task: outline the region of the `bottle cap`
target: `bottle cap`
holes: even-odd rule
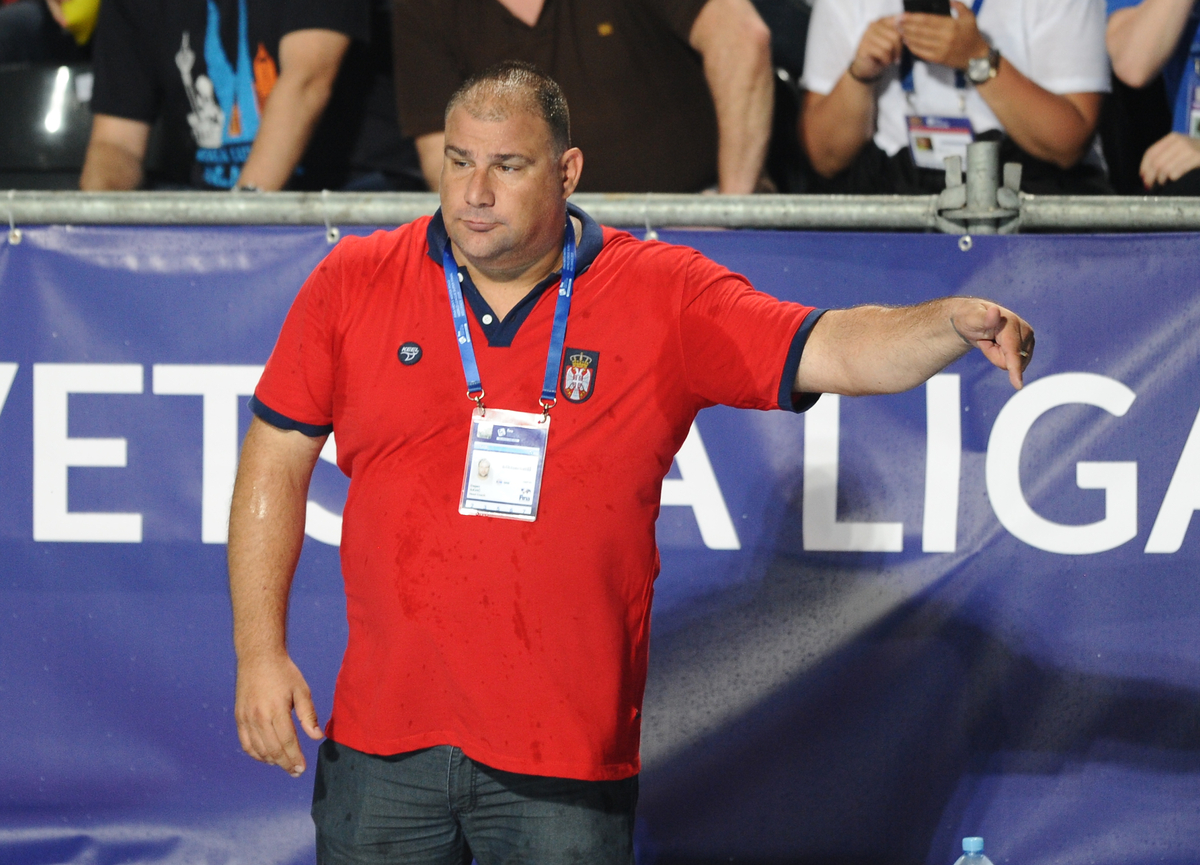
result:
[[[981,837],[964,837],[962,843],[962,849],[965,854],[981,854],[984,849],[984,839]]]

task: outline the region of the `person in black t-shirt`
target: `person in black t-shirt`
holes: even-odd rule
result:
[[[153,178],[158,185],[219,189],[338,188],[348,180],[351,140],[361,123],[347,117],[331,93],[349,89],[338,78],[343,61],[353,39],[360,46],[370,35],[370,0],[104,0],[95,41],[94,125],[80,184],[84,190],[135,189],[143,184],[143,166],[152,123],[162,118],[162,176]]]

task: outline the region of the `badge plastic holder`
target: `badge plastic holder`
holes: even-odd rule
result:
[[[526,521],[536,521],[550,422],[548,413],[532,413],[477,407],[472,415],[459,509],[460,513]]]
[[[974,139],[972,126],[968,117],[947,117],[908,115],[908,134],[910,151],[913,161],[917,167],[944,171],[946,157],[959,156],[965,166],[967,147]]]

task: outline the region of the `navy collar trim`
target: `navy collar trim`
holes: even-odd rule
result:
[[[491,347],[508,347],[542,294],[559,280],[562,271],[557,271],[539,282],[509,313],[503,321],[499,320],[473,283],[467,270],[460,268],[464,298],[472,310]],[[582,234],[577,247],[577,274],[582,275],[591,266],[603,247],[603,234],[600,225],[580,208],[568,202],[568,215],[578,218],[582,225]],[[443,251],[449,241],[440,208],[430,221],[427,231],[428,256],[441,268]]]

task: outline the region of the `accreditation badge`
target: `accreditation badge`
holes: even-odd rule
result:
[[[1200,58],[1191,58],[1192,67],[1191,74],[1187,76],[1189,89],[1189,138],[1200,138]]]
[[[970,120],[966,117],[946,117],[909,115],[907,119],[910,154],[917,167],[942,171],[945,167],[945,158],[959,155],[965,168],[967,147],[974,139]]]
[[[550,422],[549,415],[477,407],[472,414],[459,513],[467,515],[479,515],[529,521],[536,521]]]

